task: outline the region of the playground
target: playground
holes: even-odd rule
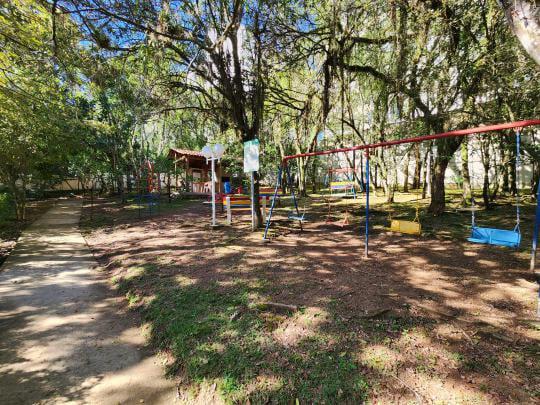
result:
[[[271,1],[236,0],[158,1],[97,0],[13,0],[0,4],[0,404],[288,404],[540,404],[540,21],[539,2],[534,0],[446,1],[371,0]]]
[[[136,210],[122,209],[114,201],[98,200],[91,221],[87,205],[82,226],[88,242],[101,264],[133,308],[142,311],[148,325],[151,342],[168,355],[168,372],[181,376],[186,401],[251,400],[256,402],[301,400],[332,401],[340,397],[352,403],[366,398],[373,402],[534,402],[540,385],[537,346],[540,333],[535,317],[537,288],[533,274],[528,271],[528,251],[470,243],[463,236],[470,220],[470,212],[458,211],[459,195],[449,195],[447,215],[426,221],[422,236],[391,233],[388,228],[388,206],[382,197],[372,196],[372,235],[369,258],[364,260],[360,201],[348,199],[339,204],[349,206],[351,218],[349,226],[328,225],[326,207],[315,195],[305,208],[313,216],[300,233],[299,226],[286,220],[292,201],[285,198],[277,212],[276,235],[270,244],[262,242],[260,233],[250,233],[249,212],[228,226],[212,229],[208,224],[209,208],[198,201],[188,201],[166,213],[137,219]],[[511,202],[502,203],[483,218],[511,228],[513,220]],[[414,193],[397,193],[396,215],[407,215],[414,211]],[[522,223],[534,221],[534,203],[523,201]],[[523,245],[530,244],[530,227],[523,227]],[[226,223],[225,213],[218,214],[218,221]],[[422,218],[428,202],[422,202]]]

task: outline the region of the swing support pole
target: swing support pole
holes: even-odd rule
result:
[[[364,254],[365,258],[368,258],[369,250],[369,214],[370,192],[370,174],[369,153],[369,149],[367,149],[365,155],[366,159],[365,166],[366,178],[365,182],[366,186],[366,196],[365,219],[365,237]]]
[[[531,272],[535,272],[536,264],[536,256],[538,240],[539,235],[540,231],[540,184],[539,182],[537,193],[537,205],[536,210],[535,221],[533,230],[532,245],[530,268]],[[535,273],[536,279],[538,286],[537,316],[540,319],[540,273]]]
[[[540,230],[540,184],[539,182],[537,193],[537,205],[536,210],[535,221],[533,230],[532,247],[531,255],[530,270],[534,272],[536,265],[536,256],[538,241]],[[540,283],[540,278],[539,281]]]
[[[276,183],[269,213],[266,223],[263,239],[264,241],[268,241],[267,235],[271,224],[271,220],[275,206],[275,205],[277,198],[278,191],[281,181],[282,171],[283,167],[281,164],[278,169]]]
[[[297,199],[296,200],[296,195],[294,190],[294,186],[292,181],[292,177],[291,177],[289,165],[286,165],[285,168],[286,172],[287,180],[288,181],[291,193],[291,197],[292,197],[297,217],[299,217],[300,216]],[[303,227],[302,222],[300,219],[299,223],[301,231],[303,231]]]

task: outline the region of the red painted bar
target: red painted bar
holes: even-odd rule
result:
[[[540,119],[533,119],[500,124],[490,125],[466,129],[460,130],[455,130],[443,133],[424,136],[407,138],[371,144],[330,150],[306,153],[287,156],[283,158],[283,164],[290,160],[302,157],[318,156],[350,151],[370,149],[382,147],[391,146],[402,144],[421,142],[431,140],[461,136],[465,136],[475,134],[502,130],[516,128],[521,128],[529,126],[540,125]]]

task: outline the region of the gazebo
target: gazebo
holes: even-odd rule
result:
[[[174,164],[175,174],[174,178],[171,182],[171,186],[178,191],[197,194],[210,194],[211,185],[210,181],[211,177],[211,165],[206,162],[206,158],[198,151],[174,148],[170,148],[168,157],[172,160]],[[221,164],[216,162],[216,175],[217,179],[216,192],[223,192],[223,187],[222,168]],[[179,173],[184,172],[182,177]]]

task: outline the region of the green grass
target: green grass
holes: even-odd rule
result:
[[[169,369],[169,373],[181,373],[193,387],[207,383],[215,384],[222,397],[229,402],[241,402],[264,403],[271,401],[282,403],[291,403],[297,399],[301,402],[334,403],[339,397],[354,402],[360,402],[366,398],[368,386],[350,352],[339,345],[330,345],[329,340],[336,340],[335,336],[320,335],[302,340],[292,351],[275,343],[268,328],[265,317],[249,301],[250,291],[247,287],[239,285],[229,290],[221,290],[216,286],[207,287],[191,286],[183,288],[173,288],[163,287],[144,310],[145,316],[152,326],[150,339],[159,348],[172,351],[176,361]],[[230,320],[239,309],[243,311],[238,319]]]

